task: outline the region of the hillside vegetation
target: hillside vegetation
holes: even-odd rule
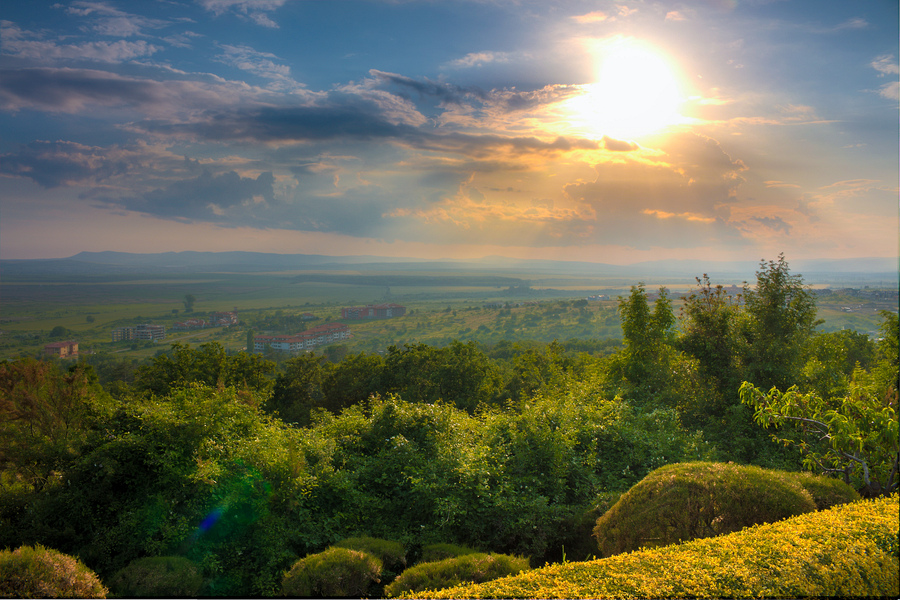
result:
[[[458,554],[448,573],[479,572],[480,559],[453,550],[464,546],[484,556],[508,555],[517,561],[491,560],[502,573],[526,560],[531,567],[623,551],[644,545],[724,533],[753,522],[766,521],[836,504],[859,492],[864,497],[888,496],[898,490],[898,314],[883,312],[879,341],[852,331],[818,332],[815,297],[781,258],[760,265],[757,280],[738,297],[702,278],[677,314],[666,289],[650,295],[641,283],[617,303],[621,345],[592,340],[539,343],[504,339],[490,344],[453,340],[442,346],[419,342],[388,346],[383,352],[352,352],[337,345],[292,357],[232,352],[217,343],[175,344],[142,363],[91,354],[70,362],[27,359],[0,362],[0,549],[43,546],[76,558],[108,584],[148,590],[184,586],[181,595],[270,596],[282,593],[286,571],[305,560],[295,582],[302,587],[306,571],[358,574],[364,594],[381,595],[398,572],[436,557],[435,548]],[[614,532],[617,523],[668,518],[666,527],[629,540]],[[656,497],[696,510],[698,518],[683,524]],[[804,469],[841,482],[833,485],[813,476],[773,474],[772,469],[797,473]],[[757,497],[756,507],[735,513],[736,498]],[[567,303],[567,320],[589,306]],[[675,475],[680,483],[674,488],[653,479]],[[435,581],[445,567],[420,568]]]

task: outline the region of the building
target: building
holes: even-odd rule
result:
[[[73,358],[78,356],[78,343],[68,339],[67,341],[55,342],[44,345],[44,351],[45,355],[61,358]]]
[[[229,312],[214,312],[210,313],[209,322],[209,326],[229,326],[238,324],[238,317],[236,311],[231,311]]]
[[[254,353],[263,353],[266,348],[293,353],[311,350],[317,347],[350,338],[350,330],[348,326],[340,323],[329,323],[317,326],[301,333],[289,335],[259,335],[254,337]]]
[[[367,319],[384,319],[402,316],[405,314],[406,308],[400,305],[392,303],[384,303],[386,304],[370,305],[362,307],[351,307],[343,308],[341,312],[342,319],[358,320]]]
[[[140,324],[133,327],[122,327],[114,329],[112,333],[112,342],[131,340],[156,341],[164,339],[166,334],[164,325]]]

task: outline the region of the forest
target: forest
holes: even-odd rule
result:
[[[530,567],[605,556],[593,532],[599,518],[652,471],[681,463],[731,463],[789,472],[810,471],[842,481],[867,498],[889,496],[898,489],[898,313],[884,310],[878,340],[852,330],[819,331],[815,296],[782,256],[760,264],[755,280],[735,296],[703,275],[677,313],[664,287],[651,295],[642,283],[618,300],[623,339],[574,342],[408,343],[377,353],[326,350],[282,359],[227,350],[215,341],[194,346],[177,343],[142,364],[86,356],[72,364],[26,358],[0,362],[0,549],[38,544],[77,557],[106,583],[131,564],[149,557],[187,558],[203,576],[199,596],[274,596],[283,594],[282,580],[292,565],[350,538],[377,538],[402,543],[410,565],[437,543],[526,558]]]

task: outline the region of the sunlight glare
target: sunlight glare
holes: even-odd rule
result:
[[[570,101],[571,125],[586,135],[629,139],[658,131],[682,120],[678,111],[682,98],[673,70],[660,54],[649,46],[633,40],[619,40],[600,49],[597,82],[583,86],[584,94]]]

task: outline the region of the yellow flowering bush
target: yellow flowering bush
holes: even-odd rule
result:
[[[898,536],[900,532],[900,504],[897,494],[872,500],[863,500],[822,511],[803,514],[774,523],[753,526],[731,534],[653,549],[646,549],[589,562],[558,564],[476,585],[465,585],[408,597],[448,598],[545,598],[734,597],[899,596],[900,564],[898,560]]]

